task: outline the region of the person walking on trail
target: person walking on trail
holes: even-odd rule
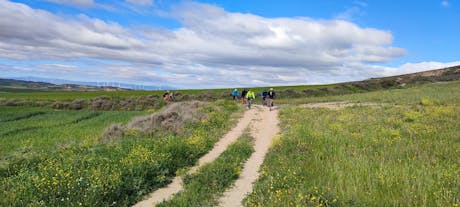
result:
[[[271,111],[273,106],[274,106],[274,102],[273,101],[276,96],[275,92],[272,87],[271,89],[270,87],[270,91],[268,93],[268,106],[270,107],[270,111]]]
[[[174,92],[171,91],[169,94],[169,101],[171,102],[175,102],[175,99]]]
[[[262,106],[267,106],[267,99],[268,93],[265,88],[261,94],[262,100]]]
[[[242,96],[242,104],[247,104],[246,98],[248,98],[246,96],[248,92],[247,89],[245,89],[243,90],[241,96],[242,94],[241,98]]]
[[[255,95],[253,91],[250,90],[248,91],[246,97],[247,95],[247,106],[249,110],[251,107],[252,102],[255,98]]]
[[[169,92],[170,94],[169,90],[167,91],[163,94],[164,101],[167,103],[168,103],[170,99]]]
[[[239,93],[237,89],[235,88],[232,92],[233,100],[236,101],[238,99],[239,95]]]

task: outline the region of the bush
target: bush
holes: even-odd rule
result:
[[[76,110],[80,110],[86,107],[86,100],[84,99],[77,99],[73,100],[69,105],[69,108],[67,109]]]

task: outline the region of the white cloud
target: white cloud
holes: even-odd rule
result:
[[[449,5],[450,5],[448,1],[442,1],[441,4],[442,7],[449,7]]]
[[[356,7],[351,7],[347,9],[343,12],[338,14],[335,18],[338,19],[350,21],[351,20],[357,15],[359,15],[363,13],[361,9],[361,8],[354,6]]]
[[[352,3],[361,7],[367,7],[368,5],[368,3],[363,1],[355,1]]]
[[[80,7],[92,7],[94,4],[93,0],[45,0],[47,1],[60,4],[65,4]]]
[[[149,6],[153,5],[153,1],[151,0],[126,0],[126,2],[129,2],[127,3],[143,6]]]
[[[267,18],[251,14],[233,13],[212,5],[190,2],[181,3],[173,8],[169,16],[180,21],[182,27],[171,30],[145,26],[132,28],[82,15],[71,17],[63,17],[41,10],[31,8],[23,4],[0,0],[0,58],[27,61],[33,60],[66,61],[86,65],[68,68],[54,63],[39,67],[43,73],[49,72],[50,76],[61,70],[75,77],[96,77],[100,80],[107,79],[115,79],[119,81],[148,84],[153,81],[165,82],[165,84],[188,88],[272,85],[325,83],[363,79],[391,71],[387,68],[370,66],[369,63],[382,63],[405,54],[406,50],[392,46],[393,37],[390,32],[371,28],[363,28],[351,22],[342,20],[318,20],[307,18]],[[87,60],[95,60],[110,63],[98,64],[89,64]]]
[[[348,8],[344,11],[335,16],[336,19],[351,21],[357,18],[366,14],[363,8],[367,7],[369,5],[365,2],[359,1],[354,1],[352,6]]]

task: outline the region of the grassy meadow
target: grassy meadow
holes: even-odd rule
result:
[[[355,93],[340,95],[317,96],[300,98],[283,98],[275,101],[279,104],[285,104],[296,105],[309,103],[326,102],[348,101],[355,102],[371,102],[375,103],[400,104],[416,104],[420,103],[421,99],[426,98],[430,99],[431,102],[436,102],[433,104],[449,104],[458,105],[460,102],[460,97],[459,93],[460,81],[455,81],[453,82],[425,83],[421,84],[407,85],[402,88],[398,87],[385,90],[381,90],[362,93]]]
[[[199,157],[208,151],[214,144],[232,125],[231,116],[239,109],[232,102],[217,101],[211,106],[200,109],[208,118],[199,122],[186,123],[184,133],[173,133],[162,131],[146,134],[140,134],[133,130],[129,130],[122,139],[106,143],[99,140],[101,133],[110,123],[127,122],[132,117],[146,112],[111,111],[107,112],[95,111],[57,111],[40,108],[2,108],[0,123],[2,136],[0,158],[2,162],[0,177],[0,206],[127,206],[136,202],[145,194],[168,183],[178,170],[193,165]]]
[[[290,105],[281,109],[282,136],[273,145],[263,164],[261,176],[255,185],[254,191],[245,200],[245,206],[460,206],[460,200],[460,82],[417,85],[409,88],[340,96],[318,97],[290,100]],[[297,104],[323,101],[346,101],[384,103],[376,106],[357,106],[340,109],[309,109]]]

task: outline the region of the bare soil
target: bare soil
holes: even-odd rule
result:
[[[269,111],[268,107],[254,106],[257,118],[251,126],[251,134],[255,140],[254,152],[245,164],[240,176],[236,181],[233,187],[224,193],[219,202],[221,207],[231,207],[242,206],[241,201],[245,198],[248,193],[252,192],[253,184],[259,176],[259,170],[270,147],[273,139],[279,132],[279,125],[278,110]]]

